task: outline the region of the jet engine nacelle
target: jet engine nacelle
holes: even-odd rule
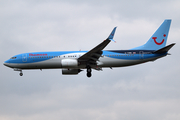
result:
[[[75,75],[82,71],[83,70],[77,69],[62,69],[62,74],[65,75]]]
[[[63,59],[61,62],[62,67],[64,68],[68,68],[77,67],[78,65],[78,61],[75,59]]]

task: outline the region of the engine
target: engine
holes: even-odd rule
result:
[[[82,71],[83,70],[77,69],[62,69],[62,74],[65,75],[75,75]]]
[[[63,68],[68,68],[77,67],[78,65],[78,61],[75,59],[62,59],[61,64]]]

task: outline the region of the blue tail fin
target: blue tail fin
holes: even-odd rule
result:
[[[141,46],[134,48],[132,49],[134,50],[138,50],[136,49],[141,50],[157,50],[162,48],[166,46],[167,39],[168,35],[171,22],[171,20],[164,20],[164,21],[161,25],[151,37],[147,42],[147,43]]]

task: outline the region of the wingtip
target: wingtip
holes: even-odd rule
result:
[[[116,41],[112,39],[108,39],[110,40],[116,43]]]
[[[116,27],[118,26],[114,27],[114,29],[118,28]]]
[[[117,27],[114,27],[114,28],[107,39],[113,39],[115,32]]]

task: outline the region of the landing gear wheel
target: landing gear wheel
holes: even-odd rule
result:
[[[91,74],[92,70],[91,68],[88,64],[86,68],[87,68],[87,77],[91,77],[93,75]]]
[[[87,68],[87,72],[91,72],[90,73],[92,72],[91,68]]]
[[[21,76],[23,76],[23,73],[18,74]]]
[[[91,72],[87,72],[87,77],[91,77],[92,76]]]

